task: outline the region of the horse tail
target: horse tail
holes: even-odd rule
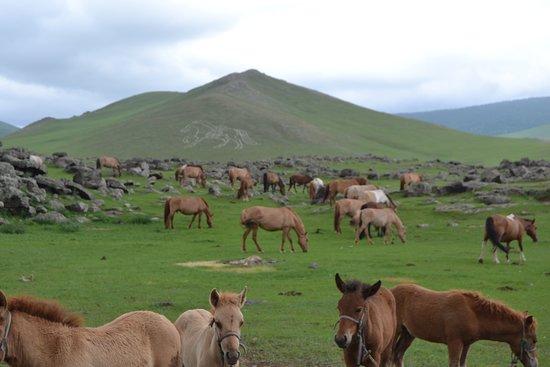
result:
[[[175,180],[178,181],[179,179],[179,169],[178,167],[175,171]]]
[[[209,209],[209,205],[205,199],[204,198],[200,198],[203,203],[204,203],[205,207],[205,211],[208,216],[212,216],[212,215]]]
[[[97,169],[101,169],[101,159],[99,158],[97,158],[96,163],[96,167]]]
[[[164,218],[165,228],[168,229],[170,228],[169,218],[170,214],[170,198],[169,198],[165,201],[164,212]]]
[[[405,182],[404,177],[401,177],[400,182],[400,191],[403,191],[404,190]]]
[[[323,203],[325,203],[329,196],[330,192],[330,185],[332,184],[327,184],[325,187],[325,192],[323,198]]]
[[[500,242],[499,236],[498,235],[496,231],[494,220],[491,216],[486,219],[485,226],[485,230],[487,234],[487,236],[490,240],[493,245],[499,248],[508,255],[509,249],[503,246]]]
[[[341,203],[337,202],[334,209],[334,230],[338,233],[340,233],[341,232],[339,220],[340,216],[340,204]]]
[[[397,209],[397,206],[388,193],[387,195],[386,193],[386,196],[390,202],[394,209]]]
[[[268,175],[266,171],[263,175],[263,181],[264,189],[264,193],[268,191],[269,188],[268,177],[267,178]]]

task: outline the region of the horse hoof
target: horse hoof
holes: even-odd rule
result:
[[[483,264],[484,262],[485,261],[481,258],[479,258],[478,261],[478,263]]]

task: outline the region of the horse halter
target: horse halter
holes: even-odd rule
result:
[[[7,356],[8,348],[8,341],[9,333],[11,329],[12,317],[11,313],[7,310],[7,320],[6,325],[4,330],[4,334],[1,340],[0,341],[0,352],[2,352],[2,359],[0,359],[0,362],[4,362]]]
[[[351,321],[357,325],[357,331],[354,336],[358,338],[358,350],[356,360],[356,366],[359,367],[365,357],[369,359],[374,365],[377,365],[374,359],[371,354],[371,350],[368,350],[365,344],[363,334],[364,318],[367,313],[366,308],[363,306],[359,319],[354,318],[346,315],[340,315],[337,324],[342,320],[346,320]]]
[[[532,353],[536,351],[536,346],[534,345],[530,346],[526,338],[525,340],[525,330],[523,327],[522,333],[522,337],[520,341],[520,354],[519,358],[513,351],[512,353],[510,367],[515,367],[521,359],[523,359],[524,354],[528,356],[530,358],[532,358]]]
[[[220,337],[217,329],[216,327],[217,341],[220,352],[220,356],[222,361],[222,365],[223,365],[225,360],[225,356],[222,347],[222,343],[226,338],[233,337],[237,338],[237,339],[239,343],[239,348],[243,348],[246,354],[246,350],[247,350],[245,345],[242,341],[240,334],[236,332],[229,332],[225,334]],[[215,323],[215,319],[213,318],[210,324],[211,327],[214,327]],[[241,354],[239,349],[238,351],[237,349],[237,358],[240,359]]]

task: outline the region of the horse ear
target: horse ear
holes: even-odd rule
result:
[[[8,305],[7,297],[6,296],[3,291],[0,291],[0,309],[6,309]]]
[[[220,294],[218,290],[214,288],[211,292],[210,297],[210,303],[214,308],[217,307],[218,304],[220,299]]]
[[[381,281],[379,280],[373,285],[369,287],[363,289],[363,298],[366,299],[376,294],[379,290],[381,286]]]
[[[240,306],[241,308],[245,305],[246,301],[246,299],[247,287],[245,286],[243,290],[239,295],[240,299]]]
[[[525,318],[525,326],[528,327],[532,325],[534,321],[534,317],[530,315]]]
[[[339,274],[340,273],[336,273],[335,278],[336,285],[339,290],[343,293],[345,293],[345,284],[343,280],[341,278]]]

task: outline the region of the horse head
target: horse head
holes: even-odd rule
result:
[[[538,242],[537,231],[537,227],[535,223],[535,219],[529,220],[524,218],[523,223],[526,232],[532,239],[535,243]]]
[[[537,337],[536,330],[537,323],[533,316],[526,315],[523,321],[523,328],[520,335],[519,330],[517,336],[514,341],[510,345],[513,353],[522,364],[526,367],[538,367],[538,360],[536,350]]]

